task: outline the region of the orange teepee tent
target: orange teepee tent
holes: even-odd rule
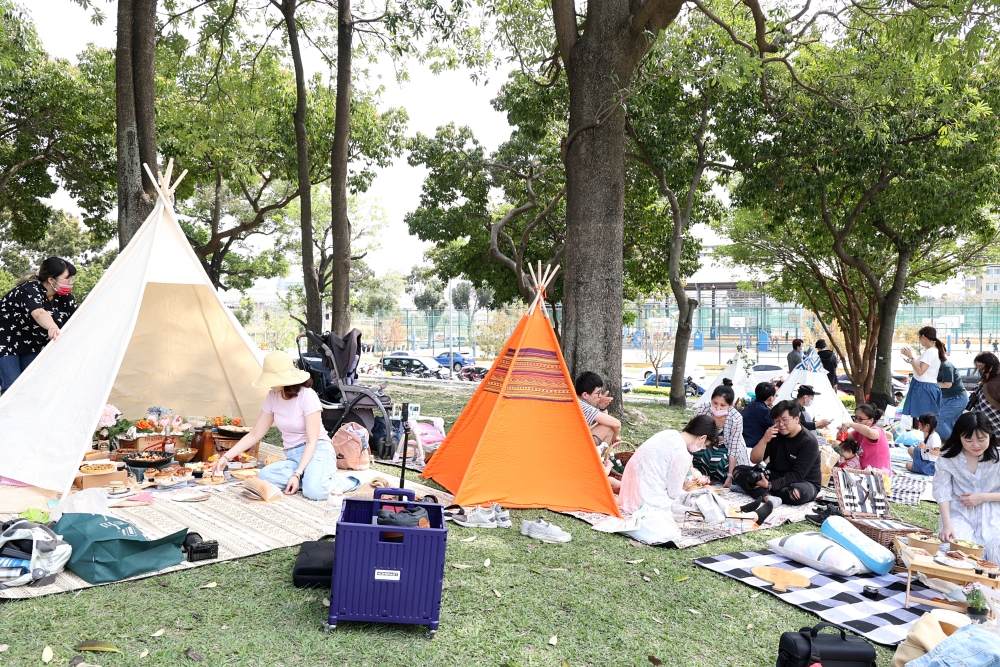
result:
[[[573,387],[570,376],[541,298],[554,273],[536,281],[537,296],[495,362],[421,476],[431,478],[456,495],[455,503],[472,505],[496,502],[509,508],[547,508],[558,511],[589,511],[621,516]]]

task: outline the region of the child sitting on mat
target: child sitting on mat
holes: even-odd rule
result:
[[[858,456],[858,451],[859,447],[857,441],[850,435],[846,440],[842,441],[839,446],[841,451],[840,460],[835,466],[837,468],[852,470],[861,470],[860,459]]]
[[[906,470],[920,474],[933,476],[935,472],[935,466],[941,451],[941,437],[936,431],[938,420],[934,414],[927,413],[922,415],[918,418],[916,426],[924,435],[924,441],[917,446],[909,446],[908,452],[913,460],[906,463]]]

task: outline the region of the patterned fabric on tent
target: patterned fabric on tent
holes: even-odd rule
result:
[[[466,506],[494,502],[510,508],[547,508],[556,511],[585,511],[621,516],[616,501],[584,417],[553,330],[542,308],[533,306],[517,326],[504,348],[421,476],[431,478],[456,495],[455,502]]]
[[[824,372],[822,364],[817,352],[812,348],[805,356],[800,364],[797,365],[795,369],[802,369],[811,372]]]
[[[783,400],[795,400],[797,390],[800,385],[810,385],[818,393],[814,396],[812,405],[807,409],[814,420],[830,419],[831,423],[828,428],[835,429],[842,423],[850,422],[850,414],[841,400],[836,389],[831,386],[828,376],[815,351],[811,351],[792,372],[778,390],[775,402]]]

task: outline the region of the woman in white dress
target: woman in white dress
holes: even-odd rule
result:
[[[644,504],[670,512],[675,504],[680,505],[685,494],[707,483],[709,479],[698,476],[692,469],[692,453],[699,451],[718,437],[718,429],[714,420],[705,414],[694,417],[681,432],[674,430],[666,430],[655,434],[637,448],[624,470],[619,497],[621,508],[627,514],[633,514]]]
[[[957,539],[972,541],[985,547],[984,558],[995,563],[1000,562],[1000,441],[986,416],[980,412],[970,412],[960,416],[937,461],[933,484],[933,494],[940,507],[939,537],[944,542],[952,542]]]

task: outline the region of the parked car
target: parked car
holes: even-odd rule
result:
[[[462,367],[457,376],[459,380],[476,381],[482,381],[489,372],[489,367],[470,365]]]
[[[690,376],[699,383],[706,384],[706,369],[698,364],[693,366],[687,366],[685,376]],[[659,373],[665,374],[669,377],[672,372],[672,361],[663,363],[659,368]],[[647,368],[643,373],[644,381],[652,376],[655,371],[651,368]]]
[[[691,376],[685,377],[686,394],[690,396],[699,396],[705,393],[704,387],[696,383]],[[668,388],[671,386],[671,374],[659,373],[659,379],[658,386]],[[657,386],[657,375],[650,374],[644,382],[644,386]]]
[[[754,374],[757,383],[764,382],[774,382],[782,377],[786,372],[785,367],[779,365],[763,363],[765,364],[758,364],[753,366]]]
[[[458,372],[462,370],[463,366],[474,365],[476,360],[470,355],[456,351],[452,353],[450,358],[448,352],[443,352],[434,358],[437,362],[444,366],[451,365],[454,371]]]
[[[975,389],[977,388],[980,380],[980,375],[977,367],[965,367],[956,369],[967,391],[971,393]]]
[[[840,374],[838,377],[837,389],[845,393],[852,395],[854,394],[854,385],[847,374]],[[900,392],[905,395],[909,385],[903,381],[904,376],[892,374],[892,386],[893,394]]]
[[[382,359],[382,368],[387,373],[396,373],[406,376],[429,377],[443,378],[447,377],[447,369],[431,357],[404,357],[391,355]]]

